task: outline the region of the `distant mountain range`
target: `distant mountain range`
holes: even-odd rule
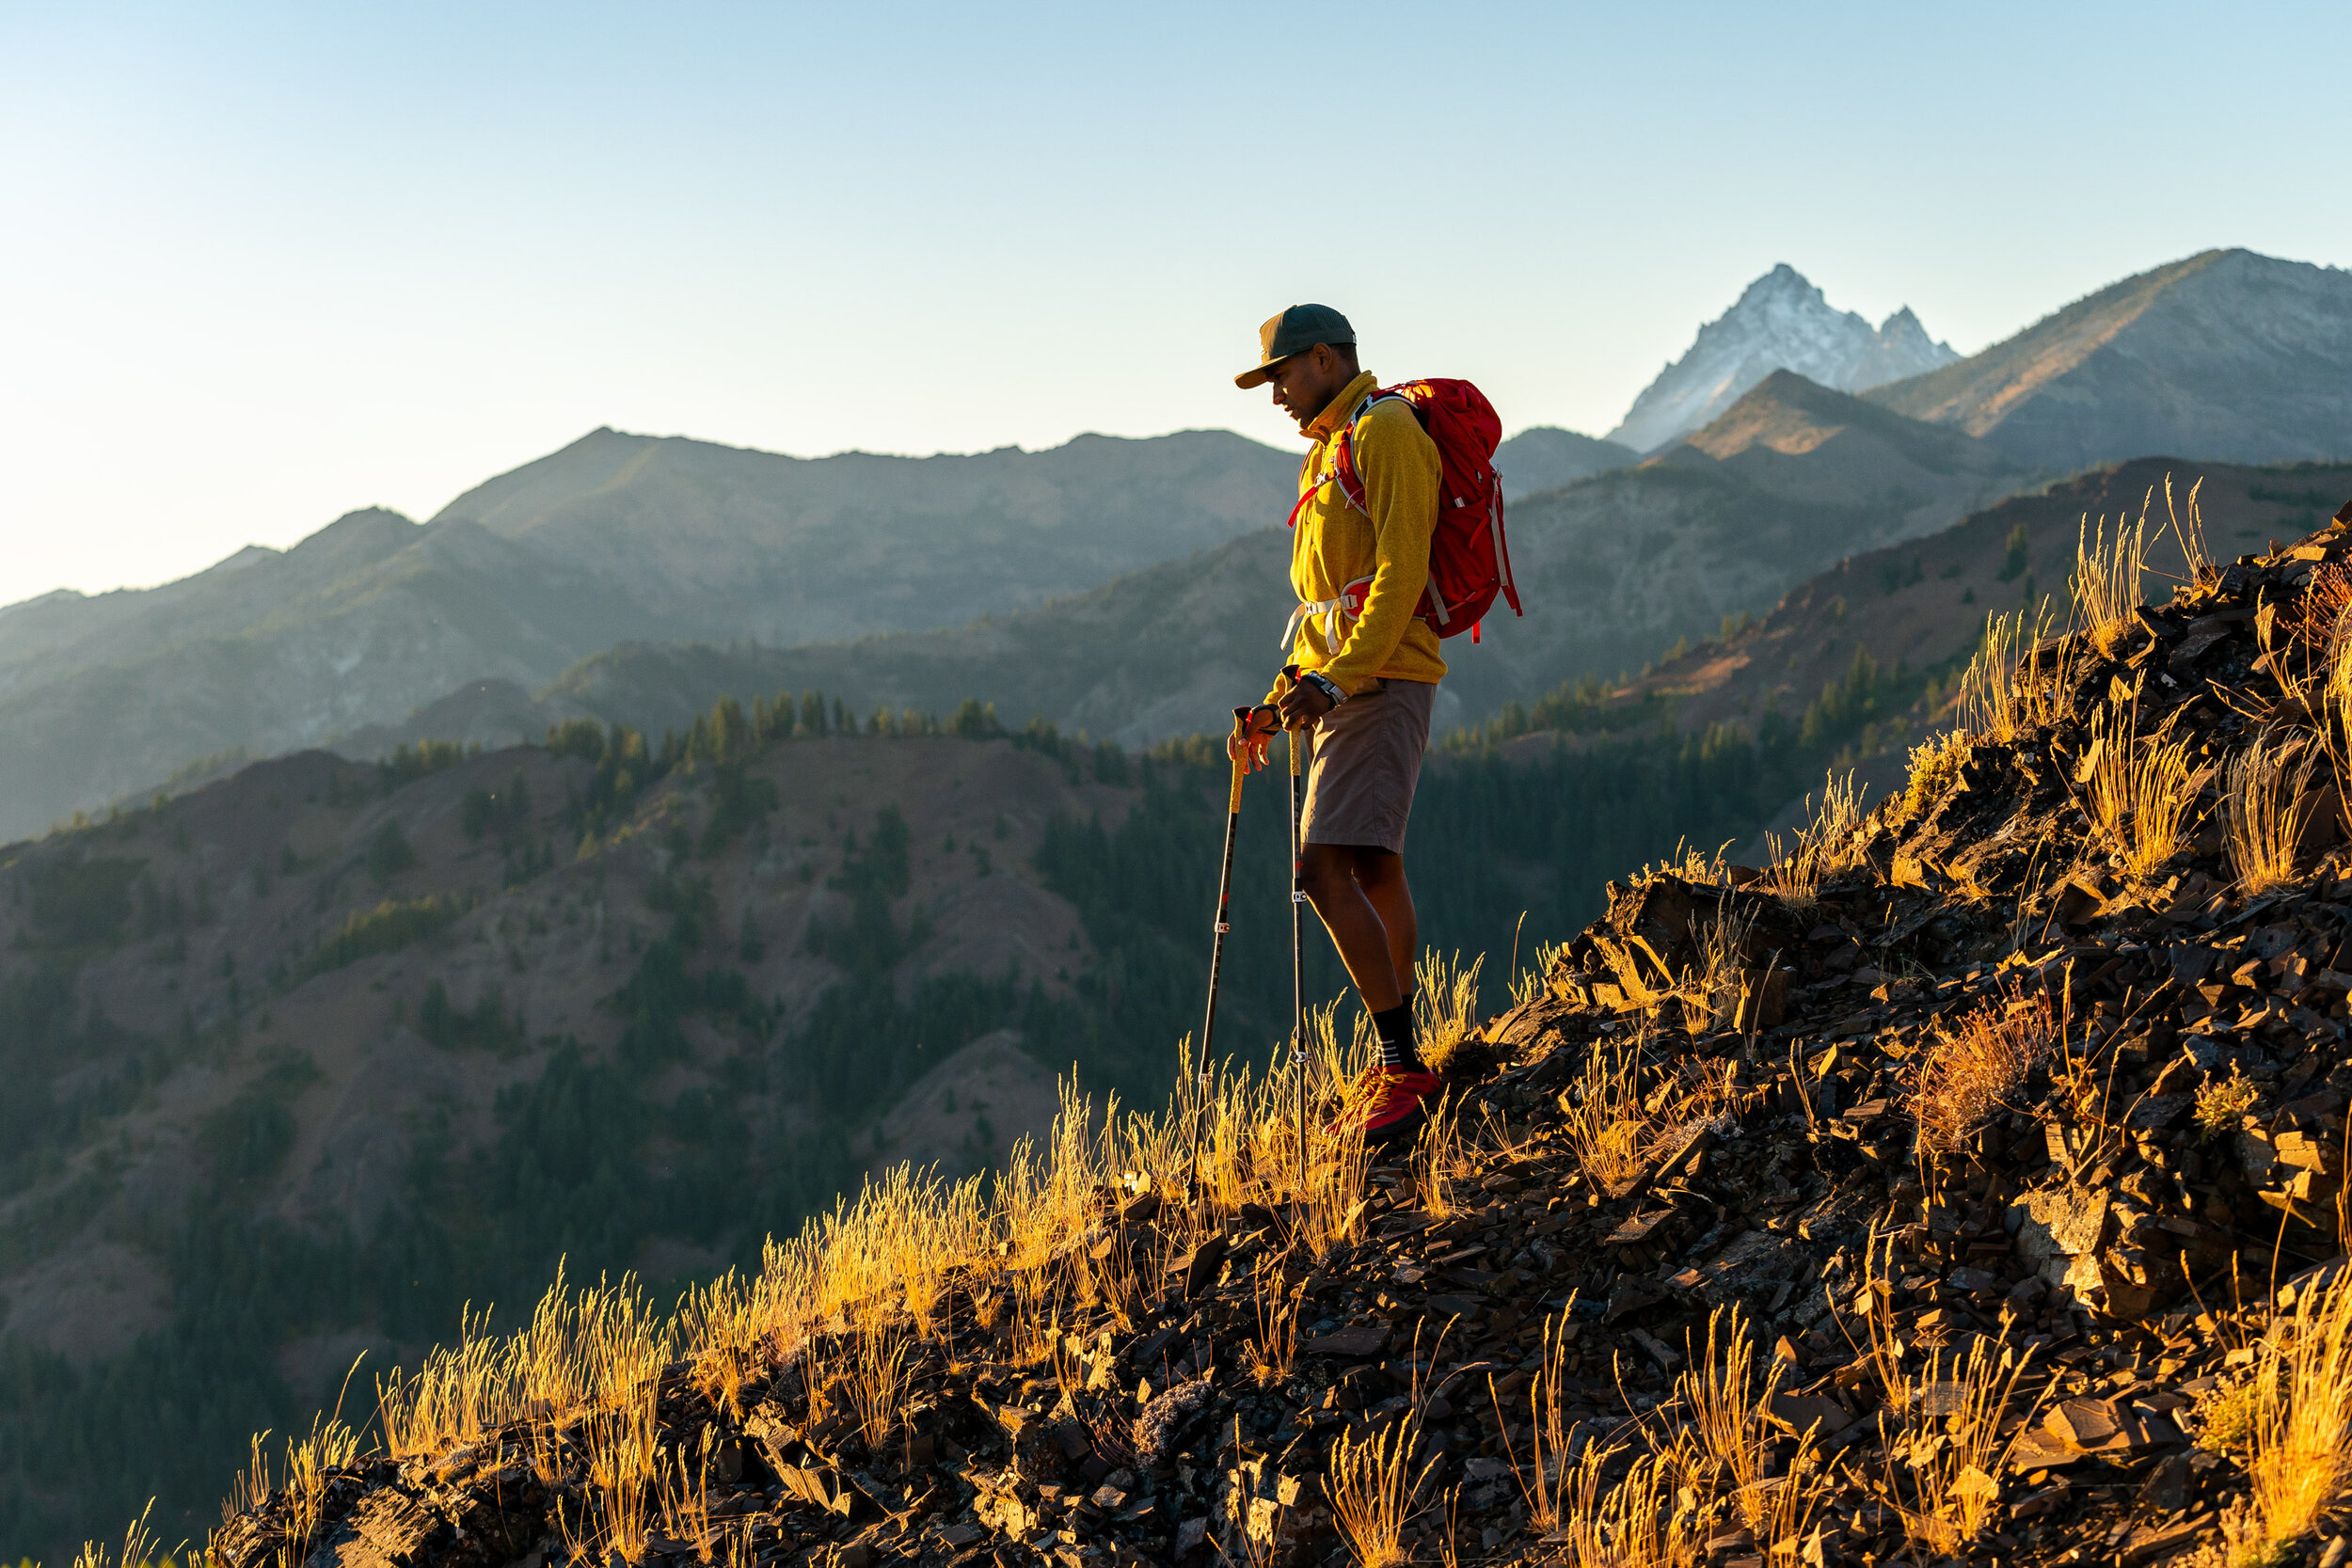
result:
[[[424,526],[381,510],[352,514],[289,551],[249,548],[185,580],[144,592],[49,594],[0,612],[0,840],[153,789],[200,759],[272,754],[342,736],[346,751],[446,720],[502,741],[547,710],[619,704],[643,722],[639,675],[741,655],[771,674],[882,703],[951,704],[970,694],[1130,739],[1213,723],[1232,691],[1262,680],[1286,605],[1279,541],[1262,532],[1287,506],[1296,456],[1219,431],[921,459],[851,453],[814,460],[603,430],[468,492]],[[1904,312],[1871,329],[1785,267],[1758,280],[1636,404],[1615,443],[1544,427],[1519,433],[1498,454],[1534,618],[1487,626],[1488,643],[1459,657],[1441,721],[1466,721],[1582,670],[1613,673],[1773,596],[1841,554],[1916,536],[1997,497],[2092,464],[2156,453],[2247,461],[2338,456],[2352,435],[2352,274],[2233,251],[2192,257],[2101,291],[1976,357],[1842,398],[1831,382],[1862,385],[1947,355]],[[1630,447],[1697,415],[1708,417],[1635,467]],[[706,703],[662,675],[660,707]],[[1222,586],[1212,600],[1193,581],[1205,570]]]
[[[1785,262],[1751,283],[1728,311],[1701,327],[1690,351],[1668,366],[1636,399],[1625,419],[1607,439],[1640,451],[1653,451],[1712,421],[1752,388],[1776,371],[1793,371],[1817,384],[1842,391],[1858,391],[1935,370],[1961,357],[1947,344],[1932,341],[1907,306],[1874,329],[1863,316],[1829,307],[1821,291]]]
[[[286,552],[252,546],[193,577],[153,590],[46,594],[0,612],[0,842],[156,785],[199,758],[226,765],[387,724],[471,681],[537,691],[579,660],[626,641],[755,640],[787,646],[882,632],[924,630],[1038,605],[1264,526],[1286,511],[1297,458],[1227,432],[1192,432],[1141,440],[1088,436],[1049,451],[908,458],[852,453],[813,460],[606,429],[467,492],[423,526],[383,509],[351,513]],[[1500,461],[1546,486],[1629,459],[1630,452],[1564,431],[1538,428],[1505,443]]]
[[[201,574],[152,590],[46,595],[0,611],[0,840],[35,832],[71,812],[151,787],[193,759],[234,751],[271,755],[401,717],[470,679],[501,679],[536,689],[580,659],[627,639],[755,638],[793,642],[948,624],[1046,602],[1136,567],[1222,542],[1281,515],[1295,458],[1226,432],[1191,432],[1139,441],[1086,436],[1051,451],[912,459],[852,453],[814,460],[602,430],[460,497],[425,526],[386,511],[355,512],[285,552],[250,546]]]
[[[2204,252],[2100,290],[1965,361],[1867,392],[1868,400],[1913,418],[1957,426],[2029,465],[2066,470],[2157,452],[2247,464],[2352,456],[2352,273],[2233,249]]]
[[[1783,371],[1768,378],[1705,431],[1652,458],[1524,499],[1511,510],[1511,547],[1528,617],[1489,616],[1480,643],[1452,639],[1436,722],[1443,730],[1587,673],[1612,677],[1742,612],[1761,612],[1792,584],[1848,555],[1919,535],[2032,482],[2035,475],[1963,432],[1913,421]],[[564,718],[587,715],[656,732],[684,724],[719,696],[821,689],[866,714],[877,707],[946,712],[970,696],[993,701],[1011,726],[1037,716],[1131,746],[1222,726],[1232,705],[1255,698],[1280,659],[1277,642],[1289,608],[1287,533],[1273,528],[1136,573],[1047,607],[952,628],[806,646],[625,644],[583,660],[533,701],[517,688],[472,684],[392,727],[348,737],[345,754],[373,757],[401,740],[440,736],[504,743]]]

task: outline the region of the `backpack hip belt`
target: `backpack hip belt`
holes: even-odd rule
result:
[[[1327,655],[1337,655],[1345,622],[1360,619],[1373,577],[1365,576],[1345,584],[1338,594],[1329,598],[1301,603],[1295,608],[1285,626],[1279,644],[1286,651],[1293,648],[1301,625],[1311,618],[1322,618]]]

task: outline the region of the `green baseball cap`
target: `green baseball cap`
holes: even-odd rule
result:
[[[1279,361],[1308,350],[1317,344],[1352,345],[1357,341],[1351,325],[1342,312],[1318,303],[1295,305],[1263,323],[1260,329],[1262,355],[1259,365],[1235,376],[1235,386],[1246,390],[1268,381],[1270,368]]]

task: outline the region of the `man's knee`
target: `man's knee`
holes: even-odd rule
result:
[[[1331,895],[1345,891],[1354,879],[1348,850],[1342,847],[1311,845],[1302,847],[1301,885],[1311,900],[1320,905]]]

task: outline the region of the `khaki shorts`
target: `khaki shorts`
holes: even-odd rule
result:
[[[1410,810],[1429,731],[1436,684],[1386,678],[1373,684],[1324,716],[1316,724],[1308,756],[1309,772],[1303,816],[1303,843],[1403,850]]]

